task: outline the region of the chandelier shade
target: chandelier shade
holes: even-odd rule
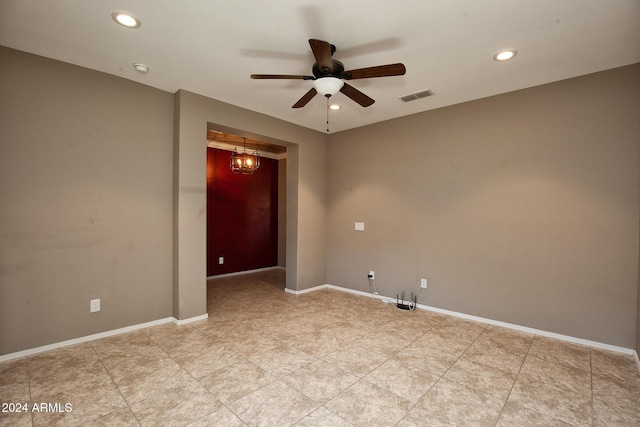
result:
[[[230,157],[230,168],[234,174],[239,174],[252,175],[260,166],[260,157],[257,149],[252,150],[246,148],[246,138],[243,138],[244,143],[242,148],[238,147],[235,148]]]

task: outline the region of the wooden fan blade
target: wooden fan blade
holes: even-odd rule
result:
[[[251,74],[250,77],[252,79],[294,79],[309,80],[313,80],[316,78],[312,76],[294,75],[284,75],[262,74]]]
[[[401,63],[395,63],[397,64],[392,64],[370,67],[342,72],[341,78],[349,80],[353,79],[372,78],[376,77],[397,76],[406,74],[406,67]]]
[[[329,73],[333,73],[333,63],[331,57],[331,47],[330,43],[321,40],[313,39],[309,39],[309,43],[315,59],[316,63],[318,67],[322,72]]]
[[[351,86],[346,83],[344,83],[343,87],[339,90],[345,95],[353,100],[357,103],[364,107],[367,107],[373,104],[375,101],[371,98],[366,95],[355,88]]]
[[[300,108],[305,106],[317,93],[316,89],[315,88],[311,88],[301,99],[292,106],[292,108]]]

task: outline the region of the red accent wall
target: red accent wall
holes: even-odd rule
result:
[[[278,160],[261,158],[261,167],[252,175],[233,174],[228,164],[231,152],[207,147],[207,276],[277,266],[278,212]],[[217,264],[220,256],[224,256],[224,265]]]

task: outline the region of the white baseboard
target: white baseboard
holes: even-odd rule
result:
[[[120,334],[150,327],[172,322],[178,325],[183,325],[208,318],[208,313],[202,315],[182,320],[171,317],[156,320],[126,327],[90,335],[60,342],[38,347],[12,353],[0,355],[0,362],[2,362],[18,358],[32,355],[59,348],[88,342]]]
[[[632,355],[635,350],[626,348],[584,339],[532,328],[475,316],[434,307],[418,304],[418,308],[453,316],[465,319],[479,322],[502,327],[528,333],[560,340],[606,350]]]
[[[277,266],[271,266],[273,267],[268,267],[249,270],[229,273],[211,276],[207,276],[207,280],[214,279],[229,277],[248,274],[272,270],[277,269],[281,269],[286,270],[286,268],[285,267]]]
[[[205,314],[186,319],[182,319],[182,320],[174,318],[171,318],[174,323],[179,326],[198,321],[202,320],[206,320],[208,317],[208,313],[205,313]]]
[[[298,291],[296,290],[292,290],[288,288],[284,288],[286,293],[290,293],[295,295],[299,295],[327,288],[328,287],[332,285],[323,284],[325,285],[320,285],[310,288]]]
[[[417,308],[457,317],[538,335],[606,350],[632,355],[640,371],[640,360],[638,354],[635,350],[555,333],[522,326],[452,311],[418,303]],[[208,313],[186,319],[178,319],[170,317],[86,336],[34,348],[8,354],[0,355],[0,362],[6,361],[63,347],[87,342],[111,336],[172,322],[180,326],[208,318]],[[391,303],[396,301],[392,298],[329,284],[325,284],[298,291],[285,288],[285,292],[298,295],[324,289],[332,289],[357,295],[376,298],[386,303]]]
[[[635,350],[584,339],[569,336],[527,327],[466,314],[421,304],[417,304],[417,308],[435,312],[469,320],[475,321],[533,334],[588,346],[595,348],[602,349],[634,356],[640,371],[640,363],[637,352]],[[297,295],[313,291],[324,289],[332,289],[362,296],[371,297],[381,300],[386,303],[395,303],[396,299],[380,295],[376,295],[366,292],[351,289],[329,284],[325,284],[300,291],[293,291],[285,288],[286,291]]]

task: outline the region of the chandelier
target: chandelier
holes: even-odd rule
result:
[[[236,147],[230,157],[230,168],[234,174],[239,174],[252,175],[260,166],[260,157],[257,149],[253,150],[247,150],[246,143],[246,138],[243,137],[243,148]]]

